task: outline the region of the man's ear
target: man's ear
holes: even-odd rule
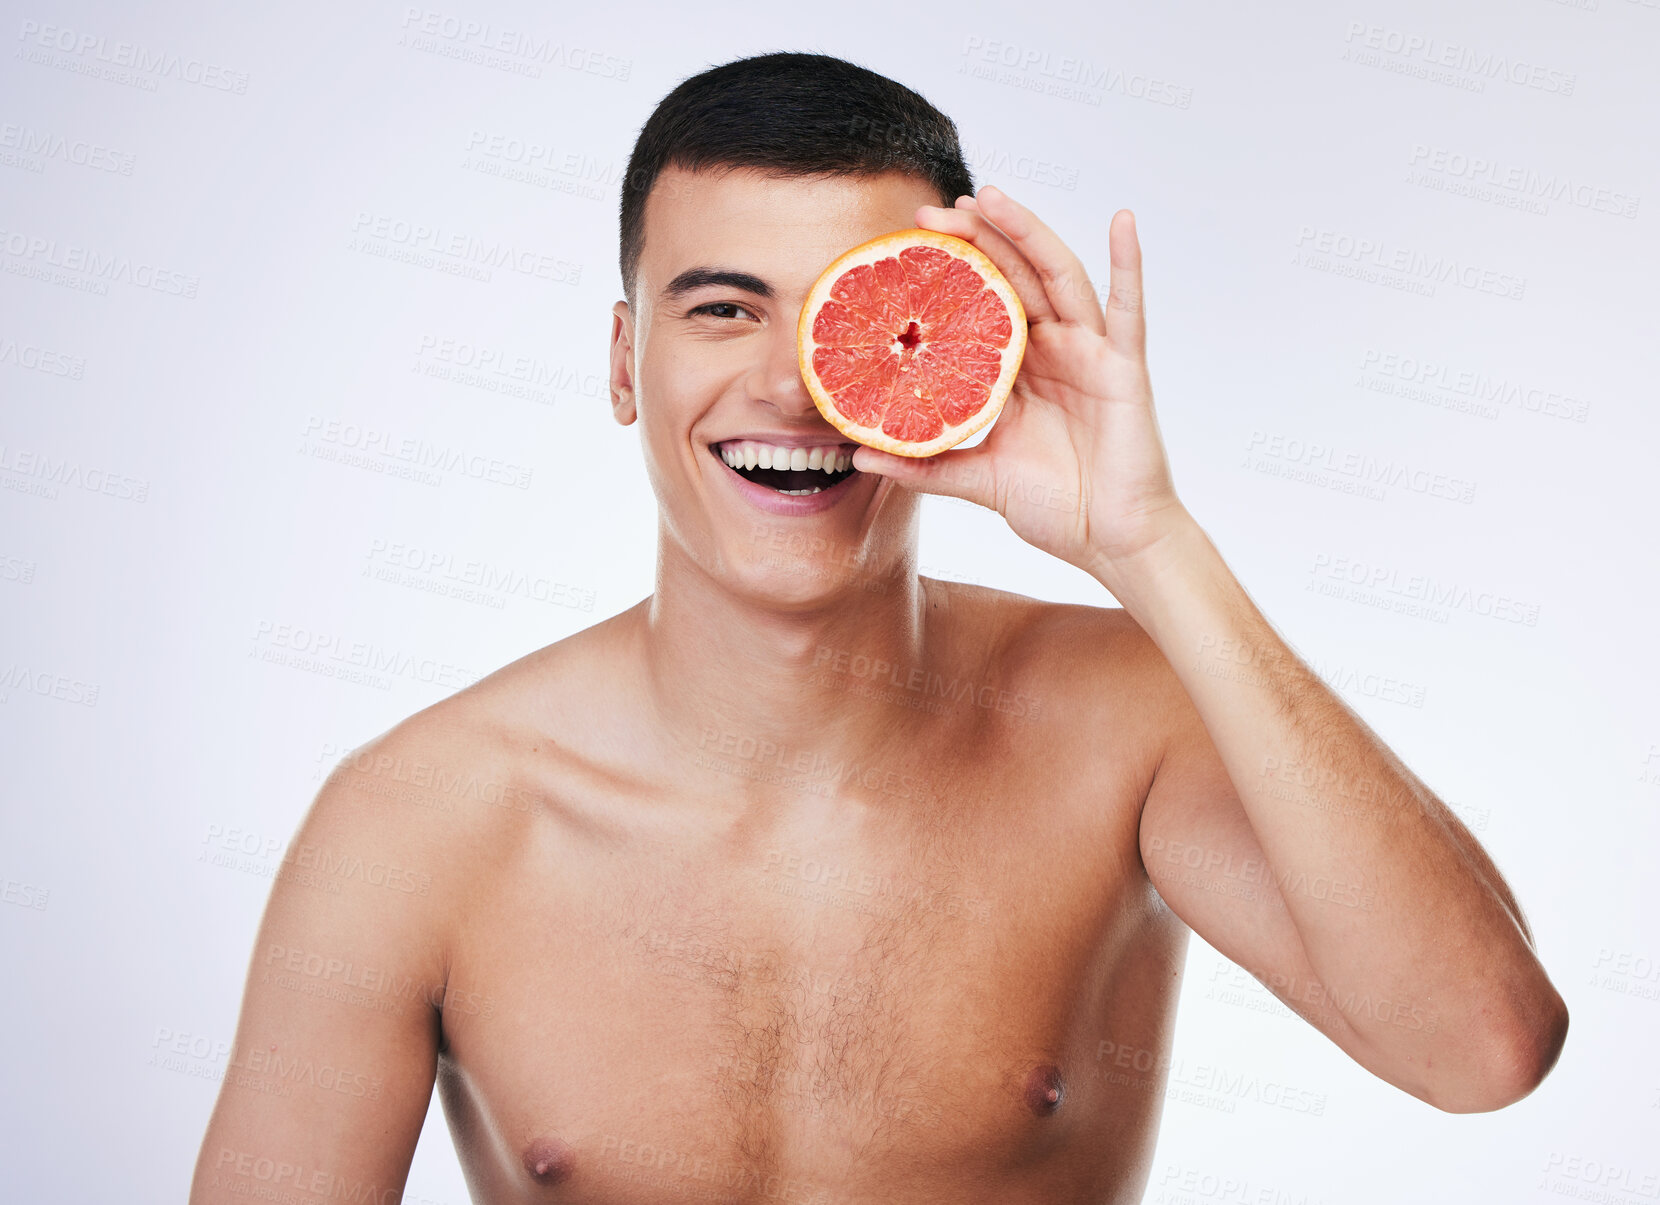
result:
[[[609,389],[614,416],[619,425],[631,425],[637,418],[634,388],[635,367],[633,349],[634,342],[633,321],[627,301],[619,300],[613,307],[614,318],[610,349]]]

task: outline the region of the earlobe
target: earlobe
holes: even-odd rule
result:
[[[613,324],[610,349],[609,391],[614,417],[619,424],[626,426],[633,423],[637,416],[634,391],[634,366],[632,316],[626,301],[618,301],[613,307]]]

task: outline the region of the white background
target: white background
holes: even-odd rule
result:
[[[0,1125],[0,1195],[9,1201],[181,1200],[217,1087],[270,874],[322,775],[343,752],[497,666],[633,604],[650,591],[655,511],[632,431],[610,422],[603,375],[616,265],[617,186],[638,127],[673,84],[711,64],[770,49],[826,50],[895,76],[956,118],[976,176],[1029,203],[1099,270],[1112,210],[1134,208],[1144,244],[1154,389],[1180,492],[1269,617],[1478,833],[1519,895],[1573,1020],[1562,1063],[1533,1097],[1495,1115],[1445,1116],[1373,1078],[1198,942],[1182,997],[1173,1083],[1147,1200],[1212,1202],[1649,1202],[1660,1192],[1660,897],[1653,872],[1660,803],[1655,511],[1659,10],[1652,1],[1316,4],[896,5],[844,0],[812,16],[785,5],[548,8],[530,3],[201,5],[174,2],[139,16],[124,4],[5,5],[0,76],[0,732],[0,925],[8,1062]],[[931,500],[921,549],[925,571],[1059,600],[1111,602],[1091,580],[1021,544],[993,514]],[[486,282],[395,259],[405,225],[516,246],[555,266],[540,276],[496,267]],[[435,1101],[405,1199],[459,1205],[467,1196]],[[522,575],[532,588],[489,601],[441,593],[471,561]],[[397,475],[366,430],[448,462],[427,482]],[[482,51],[503,28],[530,35],[552,53]],[[337,675],[363,644],[389,668],[361,682]],[[141,47],[150,68],[113,66],[121,42]],[[1410,472],[1378,490],[1361,479],[1394,463]]]

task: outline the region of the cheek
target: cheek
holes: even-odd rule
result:
[[[642,355],[637,381],[636,400],[640,437],[648,476],[660,501],[686,490],[686,482],[700,471],[699,454],[707,456],[707,450],[697,445],[690,433],[740,378],[705,349],[677,348],[672,356],[661,344],[655,355]]]
[[[649,445],[661,452],[686,443],[687,432],[722,401],[741,397],[746,369],[730,347],[684,340],[677,345],[662,340],[642,356],[638,381],[637,402]]]

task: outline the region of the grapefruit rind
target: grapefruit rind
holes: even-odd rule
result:
[[[1008,397],[1022,361],[1027,339],[1026,314],[1013,287],[989,258],[969,241],[936,231],[914,228],[885,234],[849,250],[832,262],[818,278],[804,303],[798,321],[798,357],[802,378],[821,415],[851,440],[894,454],[914,458],[929,458],[966,440],[995,421]],[[923,442],[898,440],[876,426],[864,425],[841,413],[813,367],[814,351],[820,346],[813,337],[813,323],[837,282],[851,269],[898,256],[904,249],[916,246],[932,246],[964,261],[978,273],[1007,309],[1012,331],[1007,345],[1001,349],[1002,362],[998,378],[989,388],[988,401],[959,425],[948,424],[938,437]]]

